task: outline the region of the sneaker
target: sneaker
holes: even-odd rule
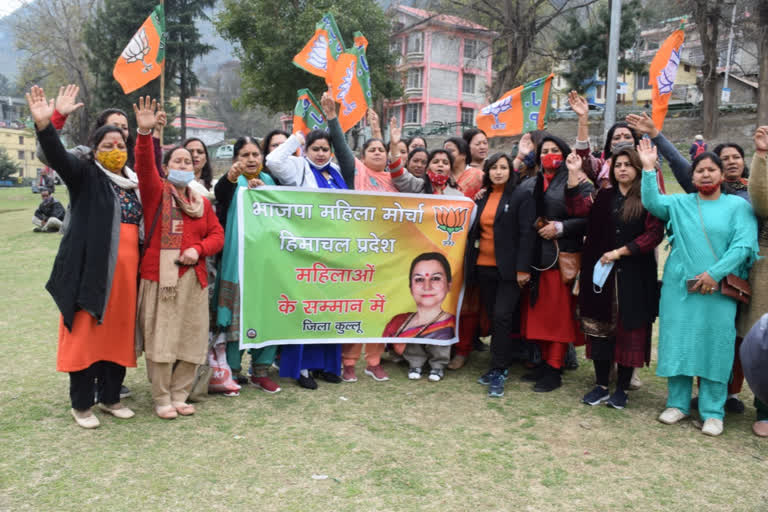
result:
[[[316,371],[312,373],[315,378],[319,378],[327,382],[337,384],[342,382],[341,377],[333,373],[324,371]]]
[[[635,368],[633,372],[629,386],[629,390],[637,390],[641,388],[643,384],[643,383],[637,376],[637,368]]]
[[[126,398],[131,396],[132,394],[131,390],[127,387],[123,385],[120,390],[120,399]]]
[[[365,370],[365,374],[370,376],[376,381],[380,382],[389,380],[389,377],[380,364],[375,366],[367,366]]]
[[[658,418],[659,421],[665,424],[671,425],[676,423],[683,419],[689,416],[680,410],[676,408],[666,408],[661,414]]]
[[[428,379],[432,382],[437,382],[441,381],[444,377],[444,370],[442,369],[431,369],[430,372]]]
[[[610,395],[608,389],[605,388],[599,385],[597,385],[588,393],[582,398],[582,403],[593,406],[598,405],[608,400]]]
[[[279,385],[273,381],[268,377],[258,377],[252,376],[251,381],[254,385],[263,391],[272,394],[279,392],[281,389]]]
[[[494,371],[499,371],[504,381],[506,381],[508,377],[508,369],[502,370],[504,371],[491,369],[487,372],[477,379],[477,382],[482,385],[490,385],[491,381]]]
[[[357,382],[357,379],[354,366],[350,365],[351,366],[344,366],[341,377],[342,381],[350,383]]]
[[[318,385],[311,375],[305,376],[300,374],[299,378],[297,380],[298,385],[303,388],[313,390],[317,389]]]
[[[628,399],[627,393],[622,390],[617,389],[610,397],[607,401],[607,405],[616,409],[624,409],[627,403]]]
[[[409,368],[408,377],[411,380],[418,380],[421,378],[422,374],[422,368],[417,367]]]
[[[719,419],[715,418],[709,418],[705,420],[702,428],[702,432],[706,435],[713,436],[718,436],[722,434],[723,430],[723,421]]]
[[[502,397],[504,394],[504,386],[506,378],[506,370],[503,372],[499,370],[492,370],[490,373],[488,393],[488,397]]]
[[[724,410],[728,412],[741,414],[745,411],[745,406],[743,402],[739,398],[735,397],[731,397],[726,400]]]

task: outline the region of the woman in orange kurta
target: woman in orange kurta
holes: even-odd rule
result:
[[[106,125],[99,128],[92,134],[92,153],[81,159],[67,152],[50,122],[54,107],[47,102],[43,90],[35,85],[26,96],[36,126],[38,139],[45,156],[67,185],[71,200],[71,210],[68,230],[63,236],[47,287],[61,312],[57,370],[70,373],[70,395],[74,420],[83,428],[99,427],[99,420],[92,413],[95,389],[103,411],[118,418],[130,418],[135,414],[120,403],[120,391],[126,367],[136,367],[134,346],[139,248],[139,226],[142,220],[142,211],[137,192],[138,182],[136,176],[125,164],[127,160],[127,146],[124,134],[116,126]]]

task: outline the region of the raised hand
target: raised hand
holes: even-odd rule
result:
[[[305,145],[305,141],[306,141],[304,134],[300,131],[295,131],[294,135],[298,141],[301,148],[302,146],[302,149]]]
[[[149,95],[145,97],[139,97],[139,102],[138,107],[135,103],[133,107],[136,119],[138,129],[146,133],[151,133],[155,125],[156,120],[157,102],[155,99],[151,99]]]
[[[566,165],[570,175],[577,175],[581,173],[582,167],[582,159],[574,150],[566,157]]]
[[[654,170],[655,168],[658,156],[657,153],[657,149],[647,137],[643,137],[640,141],[637,150],[639,156],[644,170]]]
[[[583,96],[579,96],[575,90],[571,90],[568,94],[568,100],[572,110],[580,117],[584,116],[588,116],[589,110],[588,102]]]
[[[328,91],[323,93],[320,101],[322,110],[326,120],[331,120],[337,118],[336,109],[336,104],[331,94]]]
[[[768,151],[768,126],[759,126],[754,135],[755,151],[760,154],[765,155]]]
[[[55,101],[55,108],[61,115],[66,116],[84,106],[84,102],[77,103],[76,98],[79,92],[79,86],[74,84],[70,84],[65,87],[60,87],[58,95]]]
[[[41,87],[34,85],[29,92],[25,94],[32,118],[35,123],[37,130],[40,131],[47,127],[54,112],[54,99],[47,100],[44,91]]]
[[[530,133],[525,133],[521,138],[518,144],[518,149],[517,158],[522,161],[527,155],[534,151],[534,145]]]
[[[390,154],[393,160],[393,161],[400,157],[400,153],[398,145],[401,139],[401,129],[398,125],[397,119],[393,116],[390,120],[389,128],[390,140]]]
[[[367,121],[370,126],[378,126],[379,124],[379,117],[377,113],[371,108],[370,107],[367,111],[366,116]]]
[[[640,134],[647,134],[653,138],[658,136],[659,132],[656,128],[653,121],[645,111],[641,115],[635,114],[628,114],[625,119],[628,125],[633,129]]]

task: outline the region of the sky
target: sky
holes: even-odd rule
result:
[[[3,17],[11,13],[23,4],[27,0],[0,0],[0,17]]]

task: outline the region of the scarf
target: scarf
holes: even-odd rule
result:
[[[258,178],[261,173],[263,169],[263,165],[260,165],[258,169],[258,170],[253,173],[251,173],[243,172],[243,176],[245,176],[247,180],[252,180],[250,179]]]
[[[99,162],[94,160],[94,162],[103,173],[117,186],[124,189],[135,189],[138,196],[138,176],[127,166],[123,167],[123,172],[126,176],[125,177],[110,171],[103,167]]]
[[[183,213],[192,218],[200,218],[204,213],[204,202],[201,195],[187,186],[188,201],[181,197],[175,187],[169,181],[164,181],[161,205],[161,231],[159,271],[160,299],[166,300],[175,298],[179,272],[176,262],[179,258],[183,234]]]
[[[310,159],[305,157],[305,159],[314,175],[319,188],[328,189],[347,189],[346,183],[340,174],[332,165],[330,161],[324,167],[317,167]],[[330,180],[323,175],[323,172],[328,172],[330,176]]]

